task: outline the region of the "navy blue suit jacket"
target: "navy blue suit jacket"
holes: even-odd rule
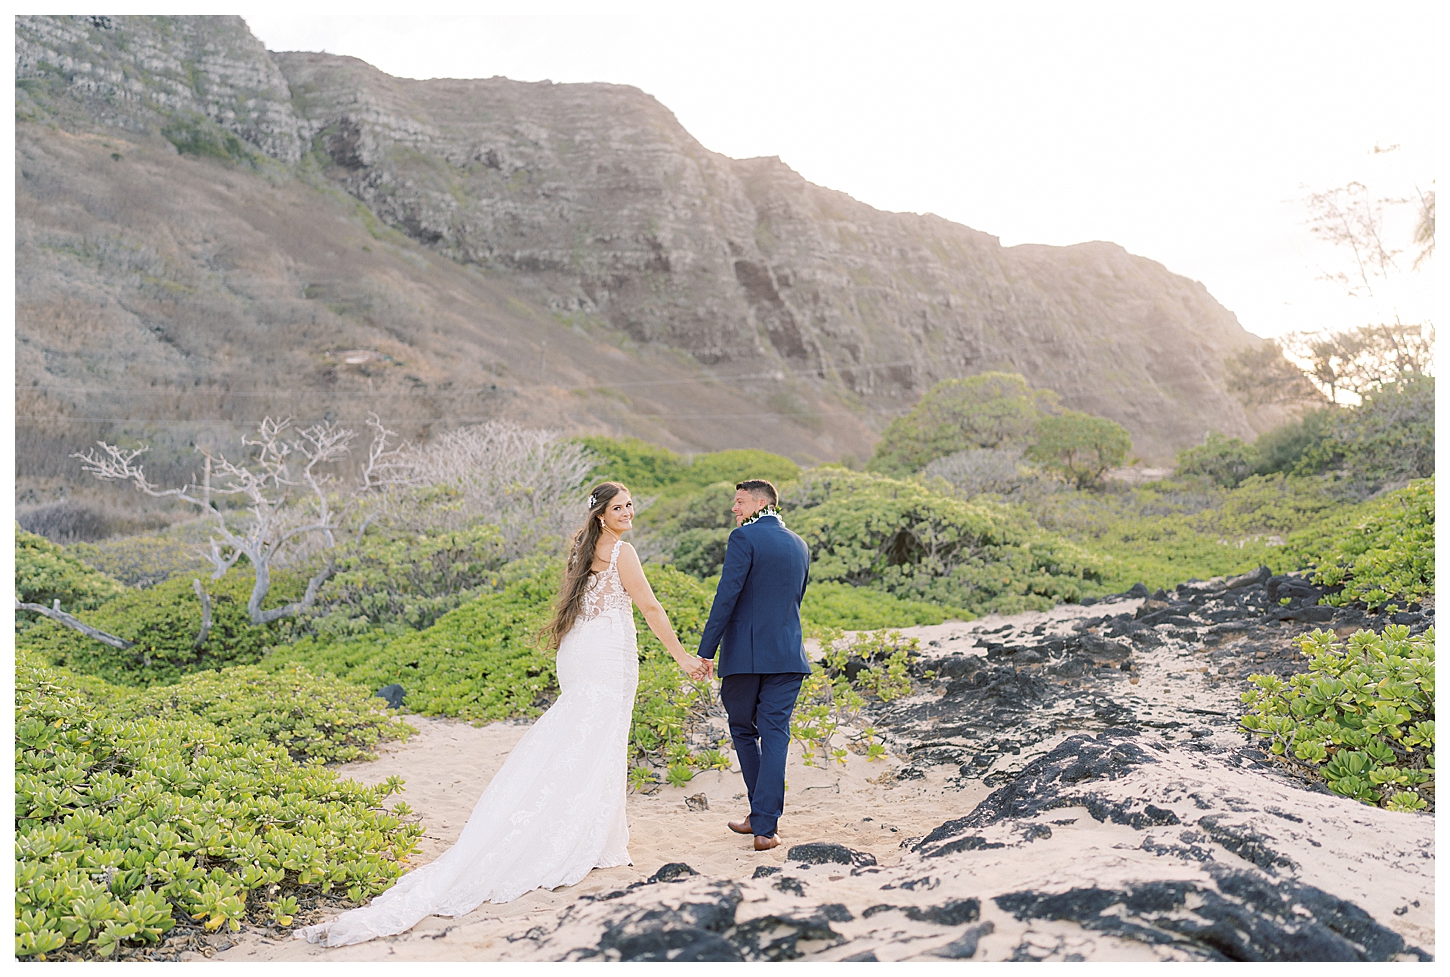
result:
[[[774,516],[768,516],[734,530],[729,536],[723,570],[698,653],[701,658],[712,658],[720,647],[719,675],[746,674],[810,673],[811,667],[805,653],[799,609],[808,581],[810,554],[806,543]]]

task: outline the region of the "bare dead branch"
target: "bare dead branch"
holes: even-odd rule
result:
[[[193,580],[193,589],[197,596],[202,608],[202,623],[193,647],[201,648],[205,642],[212,624],[212,606],[210,597],[198,578]]]
[[[102,643],[120,650],[127,650],[134,647],[135,643],[92,627],[60,609],[58,599],[51,608],[40,604],[23,602],[16,598],[15,609],[35,612]]]

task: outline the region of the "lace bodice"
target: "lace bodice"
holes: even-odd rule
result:
[[[592,574],[586,589],[583,607],[579,618],[579,622],[588,622],[607,616],[615,625],[633,630],[634,622],[630,597],[623,587],[617,565],[618,555],[623,541],[616,541],[611,552],[609,564],[606,570]]]

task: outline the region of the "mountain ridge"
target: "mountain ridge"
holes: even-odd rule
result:
[[[192,425],[171,454],[201,434],[182,403],[141,418],[122,405],[153,383],[248,389],[262,383],[295,408],[357,413],[368,396],[385,400],[409,435],[425,436],[452,417],[499,416],[574,430],[641,435],[684,451],[759,445],[809,461],[867,456],[877,431],[938,379],[1005,368],[1058,391],[1066,405],[1111,417],[1128,427],[1143,458],[1162,461],[1213,429],[1248,437],[1275,418],[1249,415],[1223,388],[1222,358],[1254,340],[1202,286],[1109,242],[1002,247],[998,238],[931,214],[888,213],[806,180],[775,156],[735,160],[702,147],[662,103],[633,86],[478,79],[401,80],[344,55],[267,51],[238,17],[17,17],[17,409],[22,418],[105,417]],[[67,480],[63,466],[39,457],[89,434],[139,434],[145,427],[76,422],[24,430],[21,475]],[[25,388],[61,387],[106,372],[122,392],[108,401],[49,394],[45,412],[26,406]],[[207,288],[251,338],[221,350]],[[133,342],[116,316],[146,321],[149,341],[131,353],[132,370],[115,370],[115,353]],[[95,334],[87,351],[54,339],[57,308]],[[231,399],[212,417],[233,433],[257,404]],[[338,349],[372,350],[369,363],[322,362]],[[455,402],[462,388],[491,391],[462,411]],[[431,396],[436,410],[405,408]],[[284,197],[290,210],[262,214]]]

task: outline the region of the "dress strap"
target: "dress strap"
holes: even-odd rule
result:
[[[621,540],[617,540],[611,552],[610,563],[610,569],[616,569],[617,558],[622,542],[622,538]]]

